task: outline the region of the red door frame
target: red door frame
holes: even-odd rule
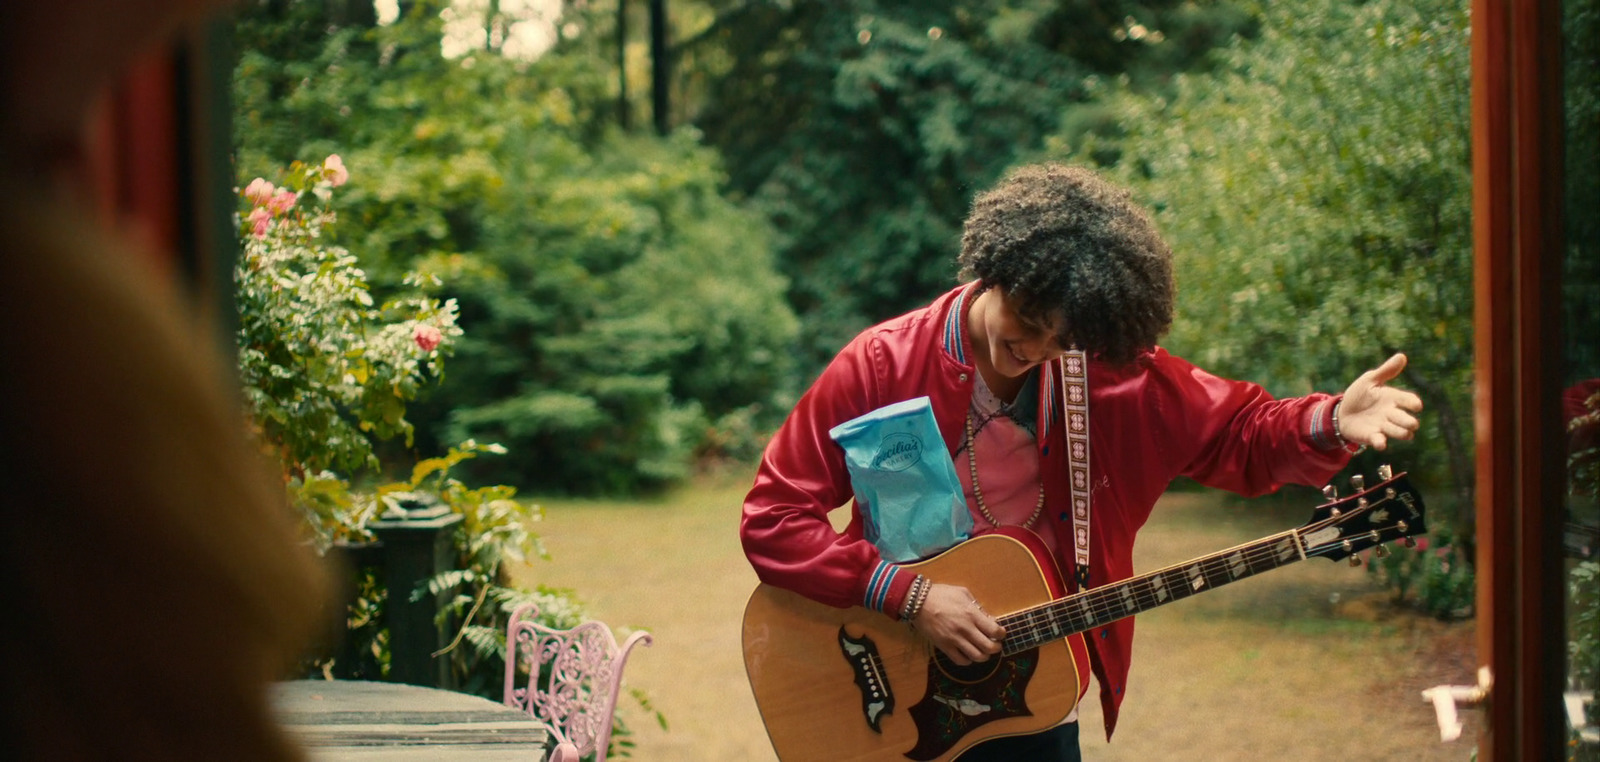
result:
[[[1478,747],[1483,760],[1538,760],[1563,758],[1565,748],[1560,696],[1564,680],[1564,589],[1560,573],[1560,524],[1563,506],[1565,454],[1559,407],[1562,354],[1559,279],[1563,257],[1561,10],[1559,0],[1472,0],[1472,95],[1477,463],[1478,580],[1477,599],[1479,660],[1491,668],[1494,682]]]
[[[232,347],[232,267],[237,255],[232,216],[235,202],[230,158],[229,83],[231,76],[231,18],[222,18],[189,28],[171,43],[135,62],[128,74],[102,97],[89,129],[85,174],[93,202],[108,224],[121,228],[145,244],[152,262],[197,308],[197,319],[215,327],[220,347]]]

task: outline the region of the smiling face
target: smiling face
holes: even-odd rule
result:
[[[1009,378],[1018,378],[1033,368],[1061,355],[1066,349],[1058,344],[1060,317],[1047,323],[1024,316],[1016,311],[999,288],[990,288],[979,295],[972,305],[967,322],[968,335],[981,361],[985,361],[999,375]]]

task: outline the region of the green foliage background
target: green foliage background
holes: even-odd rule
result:
[[[1429,407],[1416,446],[1402,445],[1400,467],[1418,473],[1435,487],[1433,506],[1447,508],[1443,520],[1469,522],[1473,481],[1471,447],[1472,332],[1471,175],[1469,152],[1469,62],[1467,5],[1455,0],[1309,0],[1247,5],[1260,23],[1258,39],[1237,39],[1216,54],[1214,72],[1178,75],[1160,87],[1140,89],[1104,81],[1090,86],[1103,112],[1051,137],[1045,155],[1102,164],[1151,206],[1178,256],[1179,314],[1167,346],[1221,375],[1260,381],[1278,396],[1338,390],[1395,351],[1406,351],[1411,361],[1401,383],[1422,393]]]
[[[1204,51],[1252,25],[1247,14],[1230,2],[1049,2],[1038,0],[851,0],[796,2],[709,2],[716,19],[685,42],[686,76],[706,83],[694,122],[731,168],[727,190],[773,222],[778,265],[791,280],[790,302],[803,319],[800,353],[809,376],[862,327],[920,305],[953,285],[961,226],[973,194],[992,183],[1006,168],[1037,150],[1075,105],[1088,101],[1092,78],[1125,75],[1136,83],[1163,79],[1175,70],[1205,66]],[[1160,44],[1127,36],[1134,26],[1165,30]]]
[[[480,477],[548,491],[621,492],[652,488],[683,477],[703,444],[728,442],[717,435],[773,401],[791,371],[788,344],[798,326],[783,297],[786,283],[773,269],[767,222],[722,197],[720,160],[686,134],[663,139],[622,133],[609,124],[601,60],[584,34],[530,64],[485,50],[456,61],[440,56],[440,2],[413,2],[396,24],[341,23],[319,2],[261,2],[238,25],[239,62],[235,79],[237,153],[241,178],[295,156],[337,152],[364,181],[341,200],[343,244],[366,266],[376,292],[394,287],[409,268],[435,276],[459,302],[465,338],[439,391],[413,410],[420,452],[469,437],[503,444],[518,457],[463,465]]]
[[[501,54],[492,36],[460,60],[439,55],[442,0],[408,2],[399,21],[378,25],[361,3],[260,0],[241,18],[236,100],[240,174],[290,157],[338,152],[368,180],[341,200],[342,238],[381,294],[411,268],[437,277],[459,302],[463,337],[440,391],[411,408],[422,451],[469,437],[503,443],[518,457],[484,460],[477,475],[542,491],[632,492],[679,480],[706,454],[751,455],[817,369],[853,333],[952,286],[961,223],[972,195],[1015,164],[1047,158],[1093,164],[1116,176],[1152,207],[1180,257],[1180,316],[1167,345],[1221,374],[1258,380],[1278,395],[1337,389],[1396,349],[1412,356],[1405,382],[1430,404],[1423,437],[1396,458],[1435,493],[1434,506],[1470,506],[1471,287],[1466,2],[1165,2],[682,0],[672,4],[674,131],[664,136],[618,128],[619,74],[636,83],[626,99],[637,108],[648,59],[634,40],[617,67],[617,2],[567,3],[556,46],[532,62]],[[505,21],[490,3],[484,29]]]
[[[576,0],[564,3],[555,46],[532,61],[507,54],[501,3],[480,3],[483,40],[463,58],[440,54],[446,0],[401,0],[399,20],[380,24],[369,0],[248,0],[238,16],[234,86],[237,176],[242,182],[300,159],[338,153],[361,181],[340,195],[332,241],[356,259],[380,304],[423,284],[422,298],[456,298],[462,335],[442,385],[407,408],[415,443],[379,445],[378,455],[401,485],[406,465],[464,440],[502,443],[511,455],[450,463],[473,478],[545,492],[638,493],[680,480],[707,457],[751,458],[819,367],[856,332],[952,287],[961,226],[972,196],[1017,164],[1049,158],[1097,166],[1151,207],[1179,257],[1179,316],[1166,346],[1219,374],[1258,381],[1278,396],[1337,390],[1395,350],[1411,356],[1403,381],[1428,401],[1418,442],[1358,458],[1358,471],[1388,459],[1429,490],[1430,521],[1455,542],[1373,567],[1401,594],[1444,616],[1463,611],[1469,594],[1472,529],[1472,283],[1467,0],[1084,0],[675,0],[670,7],[672,130],[663,136],[618,124],[619,103],[643,113],[650,64],[643,2]],[[1570,383],[1600,376],[1593,326],[1600,324],[1600,184],[1591,179],[1600,148],[1600,3],[1565,2],[1568,257],[1563,312]],[[1595,602],[1575,585],[1575,661],[1594,667]],[[1593,487],[1576,469],[1568,507],[1593,520]],[[1572,567],[1574,585],[1593,582],[1593,563]],[[632,32],[618,55],[619,9]],[[457,595],[455,614],[485,599]]]

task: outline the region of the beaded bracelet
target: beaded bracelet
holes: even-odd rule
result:
[[[908,587],[900,609],[898,613],[900,618],[904,621],[914,599],[921,575],[913,577]]]
[[[913,605],[909,614],[909,618],[914,619],[920,612],[931,590],[932,583],[922,576],[920,585]]]
[[[1365,444],[1355,446],[1355,449],[1351,450],[1352,443],[1345,438],[1339,428],[1339,412],[1342,405],[1342,398],[1333,407],[1331,416],[1333,433],[1343,447],[1352,454],[1359,454],[1367,449]]]
[[[918,574],[912,581],[907,591],[900,613],[900,618],[904,621],[909,621],[920,607],[917,599],[926,578]]]
[[[913,580],[907,594],[900,613],[901,621],[911,621],[919,613],[931,587],[931,583],[923,575],[917,575]]]

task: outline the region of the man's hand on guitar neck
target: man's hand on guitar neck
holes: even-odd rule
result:
[[[933,583],[926,600],[911,624],[957,665],[965,665],[985,660],[1000,652],[1005,630],[978,603],[966,587]]]

